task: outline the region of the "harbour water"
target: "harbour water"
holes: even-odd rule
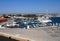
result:
[[[2,36],[0,36],[0,41],[17,41],[17,40],[10,38]]]
[[[28,25],[34,28],[37,27],[39,27],[40,22],[37,20],[24,20],[16,19],[15,22],[20,25],[18,26],[21,28],[27,27],[27,25]]]

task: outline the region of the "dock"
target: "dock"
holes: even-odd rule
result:
[[[20,38],[32,41],[60,41],[60,29],[59,31],[60,27],[59,29],[50,27],[50,28],[39,27],[39,28],[26,29],[16,28],[0,28],[0,34],[3,34],[1,33],[6,34],[9,36],[19,37]]]

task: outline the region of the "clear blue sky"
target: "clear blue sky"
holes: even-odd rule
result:
[[[49,13],[47,12],[51,13],[55,13],[53,12],[57,13],[60,13],[60,0],[0,0],[0,13]]]

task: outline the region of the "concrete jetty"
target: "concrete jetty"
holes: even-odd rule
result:
[[[24,39],[25,39],[33,41],[60,41],[60,34],[59,30],[60,32],[59,28],[58,30],[54,28],[54,29],[50,27],[51,28],[44,28],[41,27],[37,28],[27,29],[15,28],[1,28],[0,30],[0,34],[3,33],[7,34],[11,36],[18,37]],[[52,31],[52,29],[53,29],[53,30]]]

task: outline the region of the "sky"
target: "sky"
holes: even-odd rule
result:
[[[60,13],[60,0],[0,0],[0,13]]]

